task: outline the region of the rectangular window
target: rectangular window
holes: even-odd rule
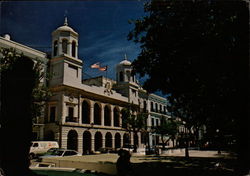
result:
[[[50,117],[49,118],[50,122],[55,122],[56,111],[56,107],[50,107]]]
[[[155,111],[154,110],[153,104],[154,105],[152,101],[151,104],[151,111]]]
[[[154,126],[154,118],[151,118],[151,126]]]
[[[74,108],[72,107],[68,107],[68,117],[71,117],[69,118],[74,117]]]
[[[156,119],[156,126],[159,126],[159,121],[160,120]]]

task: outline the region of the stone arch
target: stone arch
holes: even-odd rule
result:
[[[53,56],[57,56],[58,48],[58,42],[59,41],[55,40],[53,46]]]
[[[123,138],[123,143],[124,147],[125,145],[129,145],[130,143],[130,138],[128,133],[124,133]]]
[[[115,148],[121,148],[121,137],[120,133],[116,133],[115,136]]]
[[[90,106],[89,101],[88,103],[85,99],[82,103],[82,123],[85,124],[89,124],[90,122]]]
[[[117,127],[121,126],[120,125],[120,113],[119,108],[115,107],[113,111],[114,122],[114,126]]]
[[[124,81],[124,75],[123,71],[120,71],[119,74],[119,81],[122,82]]]
[[[138,134],[136,133],[134,133],[133,136],[134,141],[134,145],[137,146],[139,145]]]
[[[72,48],[71,52],[73,53],[71,53],[72,57],[76,57],[76,41],[72,41]]]
[[[95,151],[99,151],[100,149],[101,147],[102,149],[102,136],[101,132],[97,131],[95,134],[95,149],[94,147]]]
[[[94,124],[99,125],[101,125],[101,106],[97,103],[95,103],[94,106]]]
[[[91,133],[88,131],[84,131],[83,136],[83,154],[89,154],[91,151]]]
[[[44,136],[44,140],[49,141],[54,141],[55,139],[55,135],[53,131],[51,130],[47,131],[46,131]]]
[[[107,104],[104,108],[104,125],[107,126],[111,126],[111,110],[110,106],[107,106]]]
[[[65,54],[69,54],[67,53],[68,47],[68,40],[66,39],[62,39],[62,52]]]
[[[78,148],[78,135],[76,131],[75,130],[71,130],[68,132],[67,139],[67,149],[76,150],[77,152]]]
[[[127,128],[126,117],[127,119],[126,115],[126,112],[125,111],[127,110],[123,109],[122,109],[121,113],[122,125],[123,128]]]
[[[109,147],[112,148],[112,134],[109,132],[107,132],[105,136],[105,147]]]

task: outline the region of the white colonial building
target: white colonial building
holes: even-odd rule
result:
[[[45,64],[49,61],[49,72],[53,75],[49,83],[50,89],[53,95],[48,102],[45,110],[44,117],[40,118],[34,126],[34,133],[36,133],[37,140],[55,140],[59,142],[60,147],[64,148],[73,149],[83,153],[95,152],[103,148],[119,148],[127,144],[131,144],[136,145],[140,148],[144,148],[148,145],[152,146],[158,144],[159,138],[156,134],[147,133],[129,134],[127,130],[123,127],[123,116],[122,109],[129,107],[131,105],[135,106],[139,110],[148,113],[148,117],[146,121],[149,130],[153,126],[160,125],[160,117],[169,118],[166,108],[167,102],[165,98],[152,94],[147,93],[138,83],[138,82],[132,74],[131,62],[126,58],[116,65],[116,81],[102,76],[83,80],[83,66],[84,60],[78,57],[78,33],[71,28],[65,19],[64,25],[56,29],[52,34],[52,52],[51,59],[47,59],[46,54],[15,42],[11,41],[8,37],[0,37],[0,47],[9,48],[13,48],[19,51],[33,59],[41,59]]]

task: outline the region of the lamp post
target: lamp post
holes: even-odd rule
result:
[[[216,130],[217,144],[218,154],[221,154],[220,141],[220,131],[221,130],[217,129]]]

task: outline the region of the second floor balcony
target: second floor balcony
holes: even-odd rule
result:
[[[79,121],[80,120],[76,117],[68,116],[66,116],[66,118],[65,122],[73,122],[78,123]]]

